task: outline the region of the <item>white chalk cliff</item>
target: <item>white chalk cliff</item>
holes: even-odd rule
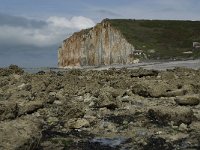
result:
[[[111,25],[108,20],[105,20],[101,22],[103,23],[98,24],[94,27],[90,29],[83,30],[79,32],[75,33],[70,37],[68,39],[64,40],[61,47],[59,48],[58,53],[58,66],[62,68],[68,67],[91,66],[109,65],[114,64],[127,64],[134,63],[135,58],[133,54],[135,50],[134,46],[129,43],[124,37],[120,31],[113,27]]]

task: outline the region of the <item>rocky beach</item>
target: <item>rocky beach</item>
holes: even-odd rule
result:
[[[0,6],[0,150],[200,150],[200,17],[200,0],[170,0],[166,1],[158,0],[111,0],[107,1],[83,0],[70,1],[66,0],[7,0],[2,0]]]
[[[100,150],[112,149],[133,150],[161,149],[165,150],[178,149],[199,149],[200,147],[200,78],[200,69],[177,67],[171,69],[157,70],[138,68],[134,69],[120,68],[112,68],[100,70],[82,69],[69,69],[65,71],[50,71],[48,72],[40,71],[36,73],[28,73],[12,64],[9,68],[0,68],[0,149],[19,150],[27,149],[32,150],[91,150],[95,149]]]

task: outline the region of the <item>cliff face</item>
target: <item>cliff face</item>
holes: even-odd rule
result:
[[[96,66],[100,65],[121,64],[125,64],[132,63],[134,62],[133,53],[135,49],[134,48],[124,37],[120,32],[120,31],[112,27],[110,23],[104,20],[101,24],[97,24],[94,28],[80,31],[80,32],[75,33],[69,38],[63,41],[62,47],[60,49],[59,47],[58,56],[58,65],[59,67],[82,66]]]

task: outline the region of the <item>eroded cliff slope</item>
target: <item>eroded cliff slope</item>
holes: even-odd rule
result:
[[[134,61],[133,53],[135,49],[134,48],[131,44],[127,42],[127,41],[121,33],[120,31],[112,27],[110,23],[105,20],[101,22],[103,23],[98,24],[94,27],[90,29],[83,30],[79,32],[75,33],[70,37],[68,39],[64,40],[61,48],[59,48],[58,57],[58,63],[59,67],[82,66],[97,66],[101,65],[120,64],[124,64],[133,63]]]

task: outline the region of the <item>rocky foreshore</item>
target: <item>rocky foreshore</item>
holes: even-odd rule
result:
[[[12,65],[8,68],[0,69],[0,150],[53,150],[108,150],[115,150],[119,149],[128,150],[154,150],[161,149],[165,150],[178,149],[200,149],[200,70],[181,68],[177,68],[163,71],[151,70],[146,70],[141,68],[132,70],[124,68],[119,69],[111,68],[107,70],[84,70],[72,69],[67,71],[57,72],[45,72],[41,71],[34,74],[26,73],[17,66]]]

